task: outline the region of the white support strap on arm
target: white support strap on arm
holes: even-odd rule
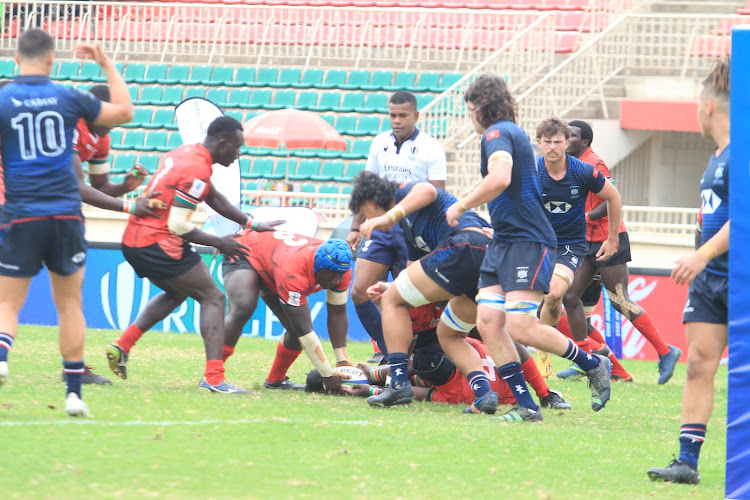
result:
[[[341,292],[334,291],[327,288],[326,293],[326,303],[333,305],[342,305],[346,304],[349,296],[348,289]]]
[[[191,221],[194,211],[188,208],[171,206],[168,222],[168,227],[171,232],[176,235],[181,236],[188,233],[197,228]]]
[[[327,378],[333,375],[334,371],[332,367],[329,365],[318,336],[313,330],[309,333],[299,337],[299,341],[302,346],[305,353],[323,378]]]

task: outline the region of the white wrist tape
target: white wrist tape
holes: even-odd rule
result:
[[[177,207],[171,206],[168,222],[168,229],[174,234],[181,236],[188,233],[197,228],[190,220],[194,211],[188,208],[182,207]]]
[[[325,378],[332,376],[334,371],[332,367],[330,367],[317,334],[313,330],[309,333],[302,336],[298,339],[305,353],[324,379]]]

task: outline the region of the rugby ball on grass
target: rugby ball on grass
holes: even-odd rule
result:
[[[349,375],[351,377],[348,379],[343,379],[342,377],[341,383],[347,385],[353,385],[370,384],[370,382],[365,374],[362,370],[357,367],[353,366],[343,366],[339,367],[335,367],[335,371],[345,375]]]

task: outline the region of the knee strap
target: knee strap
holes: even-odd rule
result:
[[[537,317],[537,313],[540,303],[541,302],[529,301],[508,301],[506,304],[506,312],[509,314],[522,314]]]
[[[481,292],[476,295],[475,300],[479,306],[484,305],[492,308],[499,311],[504,312],[506,311],[506,304],[505,297],[501,294],[485,292]]]
[[[401,296],[410,306],[415,307],[425,305],[430,303],[411,281],[406,270],[399,274],[395,281],[395,284]]]
[[[441,315],[440,320],[447,326],[453,330],[466,333],[470,332],[476,325],[476,324],[469,323],[462,320],[453,312],[449,301],[447,306]]]

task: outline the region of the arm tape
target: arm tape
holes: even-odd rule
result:
[[[112,170],[108,161],[106,161],[103,163],[94,163],[89,161],[87,170],[89,175],[98,175],[107,174]]]
[[[181,236],[190,232],[198,228],[190,220],[194,211],[188,208],[171,206],[168,222],[168,227],[171,232],[176,235]]]
[[[299,337],[298,339],[305,353],[324,379],[325,378],[332,376],[334,372],[333,368],[329,365],[317,334],[313,330],[312,332]]]

